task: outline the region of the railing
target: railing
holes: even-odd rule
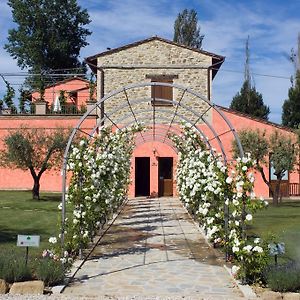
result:
[[[300,196],[300,183],[289,183],[289,195],[292,196]]]
[[[87,109],[86,106],[81,106],[79,109],[76,105],[72,104],[60,105],[59,107],[55,107],[53,104],[49,107],[48,108],[46,114],[57,115],[80,115],[85,113]]]
[[[13,111],[9,108],[4,108],[0,109],[0,115],[6,116],[13,115],[36,115],[34,114],[43,115],[80,115],[84,114],[87,110],[87,106],[82,105],[81,107],[77,107],[76,105],[72,104],[60,105],[59,107],[55,107],[53,104],[49,106],[45,103],[37,109],[37,103],[33,103],[31,104],[26,106],[23,111]]]

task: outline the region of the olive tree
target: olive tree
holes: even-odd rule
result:
[[[273,205],[278,205],[280,194],[280,187],[281,181],[285,173],[293,170],[296,162],[296,142],[291,137],[277,131],[272,132],[268,138],[265,131],[246,129],[239,132],[239,137],[245,153],[250,153],[252,158],[256,161],[256,168],[260,173],[265,184],[269,187],[273,200]],[[265,173],[264,167],[268,162],[273,167],[276,178],[276,182],[275,187],[272,186]],[[235,158],[238,156],[238,148],[236,142],[234,141],[232,146]]]
[[[0,162],[2,166],[24,170],[24,171],[29,170],[33,179],[32,198],[39,200],[40,198],[39,194],[40,190],[40,181],[41,177],[46,170],[56,169],[59,165],[62,159],[62,155],[67,143],[70,132],[69,129],[56,128],[49,130],[38,128],[31,128],[21,127],[17,130],[13,130],[3,138],[3,149],[0,155]]]

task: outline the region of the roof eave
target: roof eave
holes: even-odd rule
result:
[[[217,69],[215,73],[213,71],[213,77],[215,76],[220,66],[221,66],[225,59],[225,57],[220,55],[199,49],[194,48],[171,41],[160,37],[155,36],[150,38],[149,38],[132,43],[119,47],[102,52],[99,53],[89,57],[85,58],[86,63],[89,65],[93,72],[94,72],[98,69],[97,62],[98,57],[100,57],[112,54],[121,51],[152,41],[156,40],[160,41],[176,46],[196,52],[205,55],[212,57],[212,60],[215,60],[220,62],[220,64],[216,66]]]

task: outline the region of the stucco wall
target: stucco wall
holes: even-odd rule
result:
[[[177,157],[177,153],[169,146],[160,142],[153,141],[142,144],[135,148],[131,162],[131,185],[129,186],[129,190],[128,194],[130,198],[135,196],[135,157],[150,157],[150,197],[157,197],[158,193],[158,161],[159,157],[173,157],[173,195],[175,196],[177,195],[176,186],[176,175]]]
[[[68,93],[68,92],[73,91],[77,91],[78,89],[77,102],[77,106],[79,109],[82,105],[86,105],[86,102],[89,98],[89,83],[86,81],[78,79],[74,79],[67,81],[63,81],[47,88],[45,90],[44,98],[46,102],[48,102],[49,106],[53,104],[55,100],[55,98],[59,96],[60,95],[60,91],[66,91],[65,95],[67,99],[67,103],[72,103],[72,100]],[[40,97],[40,95],[37,91],[32,94],[32,98],[33,102],[38,101]]]
[[[18,117],[6,116],[8,117],[0,116],[0,152],[3,146],[3,138],[12,130],[17,130],[22,126],[29,128],[45,128],[50,131],[56,129],[57,127],[64,128],[72,128],[80,121],[78,116],[71,117],[49,116],[30,116]],[[22,171],[18,169],[12,169],[0,167],[0,189],[10,189],[14,190],[23,189],[32,189],[33,181],[29,171]],[[40,182],[42,191],[61,191],[62,187],[61,170],[61,166],[58,166],[58,170],[47,171],[43,174]],[[88,131],[95,126],[95,118],[88,118],[83,125],[83,129]]]
[[[237,133],[241,130],[248,129],[256,129],[266,132],[266,136],[270,135],[276,130],[294,139],[296,138],[294,134],[290,131],[286,130],[279,126],[275,126],[270,123],[260,121],[252,118],[246,117],[238,113],[232,112],[228,110],[221,109],[224,114],[229,120]],[[223,134],[226,130],[225,123],[220,116],[215,111],[213,114],[213,124],[217,134],[221,135],[221,139],[225,149],[228,160],[232,160],[233,154],[231,150],[232,148],[232,142],[234,139],[232,132],[230,132]],[[258,196],[269,197],[269,188],[264,182],[259,172],[256,172],[255,191],[256,195]],[[299,183],[299,173],[297,169],[299,166],[296,165],[294,171],[290,172],[289,179],[291,183]],[[266,178],[269,179],[269,166],[265,164],[264,169],[264,173],[266,174]],[[219,152],[221,150],[215,141],[214,146]]]

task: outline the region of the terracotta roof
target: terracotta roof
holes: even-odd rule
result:
[[[89,57],[85,58],[86,61],[94,72],[96,69],[97,62],[97,58],[103,56],[108,55],[121,51],[146,43],[153,41],[160,41],[166,43],[183,48],[206,55],[211,56],[215,61],[215,63],[220,62],[220,65],[215,67],[215,68],[219,68],[225,58],[224,56],[218,55],[210,52],[195,48],[190,47],[185,45],[179,44],[170,40],[166,39],[156,36],[148,38],[132,43],[119,47],[99,53]]]
[[[290,132],[295,133],[293,129],[290,128],[267,120],[257,117],[249,115],[245,113],[240,112],[230,108],[225,107],[218,105],[216,105],[216,107],[224,111],[250,119],[258,122],[263,123],[267,125],[275,127],[281,130],[289,131]]]
[[[84,82],[89,83],[89,80],[85,79],[81,77],[74,76],[74,77],[67,78],[61,81],[59,81],[53,84],[45,86],[47,87],[45,88],[48,88],[54,86],[55,86],[66,83],[70,81],[76,80],[80,80]]]
[[[72,77],[70,78],[65,79],[61,81],[59,81],[57,82],[46,86],[45,88],[48,88],[62,84],[75,80],[80,80],[84,82],[89,83],[89,80],[83,79],[85,78],[77,77]],[[30,93],[32,94],[38,92],[38,90],[35,90]]]

